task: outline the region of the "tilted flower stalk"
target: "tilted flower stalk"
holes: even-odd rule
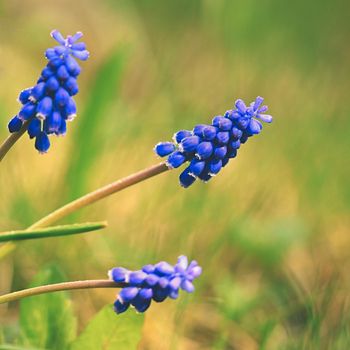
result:
[[[109,271],[109,276],[114,282],[119,283],[125,282],[129,285],[123,288],[119,294],[114,304],[114,309],[118,314],[126,311],[131,305],[139,312],[145,312],[151,304],[152,300],[156,302],[161,302],[168,298],[174,299],[178,298],[180,289],[192,294],[194,290],[193,280],[201,275],[202,269],[196,261],[192,261],[189,265],[187,256],[180,256],[176,264],[173,266],[166,262],[161,262],[154,265],[150,264],[143,266],[142,270],[134,271],[130,271],[124,268],[118,267]]]
[[[60,44],[56,47],[47,49],[45,55],[48,60],[48,63],[41,73],[36,85],[21,92],[18,99],[22,106],[18,114],[9,121],[8,129],[14,136],[8,138],[0,147],[0,161],[16,141],[27,131],[30,138],[35,138],[35,148],[41,153],[46,153],[50,146],[49,135],[65,135],[67,127],[67,122],[72,121],[76,115],[77,110],[75,102],[73,98],[79,91],[77,81],[81,69],[75,58],[82,60],[88,60],[89,54],[84,43],[77,41],[84,35],[79,31],[74,36],[69,35],[65,39],[59,31],[55,30],[51,32],[51,36]]]
[[[193,130],[182,130],[175,133],[173,142],[161,142],[156,145],[154,151],[161,157],[167,157],[167,165],[171,168],[177,168],[188,162],[188,164],[184,171],[179,175],[180,185],[186,188],[193,184],[197,178],[206,182],[216,175],[228,164],[229,160],[236,157],[239,147],[243,144],[252,136],[260,133],[262,129],[261,120],[268,123],[272,122],[272,117],[264,113],[268,110],[267,106],[262,106],[263,101],[263,97],[258,97],[247,107],[243,101],[239,99],[235,103],[235,108],[226,112],[222,117],[221,115],[214,117],[210,125],[204,124],[196,125]]]
[[[48,293],[80,289],[103,288],[122,288],[114,304],[114,309],[118,314],[126,311],[130,306],[135,308],[139,312],[145,312],[149,307],[152,301],[161,302],[168,298],[177,299],[180,289],[190,293],[194,292],[193,280],[201,275],[202,269],[195,260],[188,264],[187,256],[180,256],[177,263],[173,266],[166,262],[161,262],[154,265],[148,264],[138,271],[130,271],[122,267],[114,268],[108,272],[109,280],[87,280],[67,282],[45,285],[10,293],[0,296],[0,304],[15,301],[27,297]]]

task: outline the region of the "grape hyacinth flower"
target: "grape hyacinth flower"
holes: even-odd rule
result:
[[[56,47],[47,49],[45,55],[49,62],[42,71],[39,79],[34,87],[23,90],[19,96],[19,101],[22,105],[20,112],[8,123],[8,128],[11,133],[20,131],[24,122],[28,121],[28,133],[30,138],[35,138],[35,148],[41,153],[46,153],[50,147],[50,143],[48,135],[64,135],[66,132],[66,123],[73,120],[76,115],[76,106],[73,96],[78,93],[78,89],[77,78],[81,71],[81,69],[75,58],[82,60],[88,60],[89,54],[84,43],[77,41],[84,35],[79,31],[74,36],[68,35],[65,39],[59,31],[53,30],[50,35],[60,44]]]
[[[117,283],[125,282],[129,285],[123,288],[119,294],[114,304],[114,309],[117,314],[124,312],[131,306],[135,308],[138,312],[145,312],[149,307],[152,300],[156,302],[162,302],[168,297],[175,299],[178,297],[180,289],[190,293],[194,292],[194,288],[192,281],[200,275],[202,270],[196,261],[193,261],[189,264],[186,256],[180,256],[174,267],[166,262],[161,262],[154,265],[145,265],[141,270],[135,271],[130,271],[121,267],[113,268],[108,274],[110,279]]]
[[[196,125],[192,131],[186,130],[181,130],[174,134],[173,142],[161,142],[156,145],[154,149],[157,155],[161,157],[167,157],[166,165],[171,169],[179,167],[188,161],[189,164],[179,176],[180,184],[186,188],[193,184],[197,178],[205,182],[209,181],[212,177],[218,174],[223,167],[225,167],[231,158],[235,158],[240,145],[246,142],[248,138],[261,132],[262,128],[261,121],[269,123],[273,121],[270,115],[264,114],[268,108],[267,106],[262,106],[263,101],[263,97],[257,97],[255,101],[248,106],[240,99],[235,102],[235,108],[226,112],[223,116],[219,115],[214,117],[210,125],[204,124]]]

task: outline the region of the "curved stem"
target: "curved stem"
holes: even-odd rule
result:
[[[79,281],[66,282],[41,286],[10,293],[0,296],[0,304],[9,302],[13,301],[27,297],[47,293],[69,290],[81,289],[104,288],[122,288],[128,285],[125,283],[117,283],[113,281],[109,280],[85,280]]]
[[[12,147],[26,131],[28,127],[29,121],[29,120],[25,122],[24,122],[20,131],[10,134],[7,138],[0,146],[0,163],[2,160],[8,152]]]
[[[87,206],[112,194],[122,190],[135,184],[143,181],[154,176],[169,170],[166,164],[163,162],[145,169],[121,179],[114,182],[94,191],[87,194],[67,204],[51,213],[38,221],[29,227],[28,229],[30,229],[47,226],[72,213],[83,207]]]

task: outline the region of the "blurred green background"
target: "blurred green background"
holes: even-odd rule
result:
[[[164,259],[174,263],[178,255],[185,254],[199,261],[204,270],[195,294],[152,306],[148,312],[139,349],[347,349],[350,343],[349,291],[350,247],[349,121],[350,49],[349,3],[343,0],[316,1],[144,0],[58,0],[0,0],[0,137],[7,137],[7,122],[19,109],[16,98],[20,90],[33,85],[45,63],[43,51],[54,44],[48,33],[55,27],[66,34],[82,31],[92,57],[83,66],[78,97],[78,118],[71,124],[66,137],[54,139],[51,151],[45,156],[38,155],[29,139],[23,136],[0,166],[0,230],[24,228],[67,201],[107,183],[158,162],[151,149],[160,140],[169,140],[176,130],[205,122],[231,108],[236,98],[249,102],[262,95],[275,121],[243,146],[238,157],[227,166],[216,179],[205,185],[199,182],[186,190],[179,187],[177,170],[156,177],[81,211],[63,222],[68,223],[106,219],[110,223],[107,230],[82,236],[29,241],[18,244],[15,251],[0,261],[0,288],[2,293],[25,288],[43,266],[54,263],[61,267],[69,280],[105,278],[107,270],[115,265],[136,268],[143,264]],[[93,290],[71,293],[81,329],[102,306],[113,301],[115,292],[110,290]],[[17,303],[0,307],[1,325],[15,334],[18,320]]]

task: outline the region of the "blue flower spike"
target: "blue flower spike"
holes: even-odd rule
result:
[[[111,269],[108,274],[110,279],[117,283],[123,282],[128,284],[120,292],[114,304],[114,309],[117,314],[125,312],[130,306],[135,308],[137,312],[143,313],[148,309],[151,304],[152,300],[156,302],[161,302],[168,298],[177,299],[180,289],[190,293],[194,292],[193,280],[201,275],[202,269],[195,260],[189,264],[186,256],[180,256],[176,264],[173,266],[166,262],[160,262],[154,265],[146,265],[140,270],[136,271],[132,271],[119,267]]]
[[[41,153],[46,153],[50,147],[49,135],[54,135],[58,136],[66,134],[66,122],[73,120],[76,115],[76,106],[73,96],[78,93],[78,89],[77,78],[81,71],[80,67],[75,58],[84,61],[88,59],[89,54],[84,43],[78,41],[84,35],[79,31],[74,36],[68,35],[65,39],[59,31],[53,30],[51,33],[52,38],[58,42],[58,46],[46,50],[45,55],[48,60],[46,67],[42,70],[41,75],[35,86],[31,88],[23,90],[20,94],[18,99],[22,106],[20,112],[9,122],[8,127],[10,133],[19,132],[25,121],[29,121],[28,128],[28,134],[30,138],[35,138],[35,148]]]
[[[262,122],[271,123],[273,118],[265,113],[268,109],[267,105],[262,105],[264,99],[259,96],[248,107],[240,98],[236,101],[233,109],[228,111],[222,116],[215,116],[210,125],[202,124],[196,125],[192,131],[186,130],[181,130],[174,134],[173,138],[173,142],[161,142],[156,145],[154,149],[155,153],[161,157],[167,157],[166,165],[171,169],[179,167],[186,163],[187,166],[179,176],[180,185],[186,188],[193,184],[197,178],[205,182],[209,181],[213,177],[217,175],[228,163],[231,158],[235,158],[240,147],[243,144],[252,136],[260,133],[262,129]]]

